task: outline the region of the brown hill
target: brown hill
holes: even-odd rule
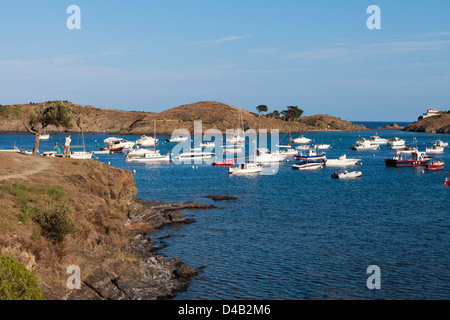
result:
[[[218,129],[225,133],[225,129],[236,129],[238,125],[238,119],[239,109],[219,102],[209,101],[203,101],[195,103],[184,105],[158,113],[135,112],[95,108],[91,106],[83,106],[67,102],[72,108],[76,118],[82,118],[85,132],[99,133],[104,132],[108,133],[133,134],[139,135],[143,134],[154,135],[154,121],[157,120],[157,135],[171,135],[175,129],[185,129],[192,133],[194,129],[194,121],[202,121],[203,130]],[[281,133],[313,131],[339,130],[346,131],[365,130],[364,126],[353,124],[340,118],[324,115],[319,115],[304,117],[297,121],[286,121],[263,116],[241,109],[242,116],[245,129],[251,128],[256,130],[263,129],[271,130],[279,129]],[[0,106],[0,132],[26,132],[22,118],[27,116],[30,112],[43,104],[28,104],[5,106]],[[50,126],[47,131],[54,132],[61,132],[67,130],[63,128],[57,128]],[[79,132],[81,128],[75,127],[69,131]]]
[[[194,129],[194,121],[202,121],[202,130],[217,129],[223,132],[228,129],[234,129],[238,128],[239,109],[220,102],[208,101],[204,101],[195,103],[184,105],[164,111],[159,113],[148,115],[143,119],[134,123],[130,128],[132,133],[139,133],[152,132],[155,119],[157,122],[157,132],[163,134],[171,134],[174,129],[185,129],[192,133]],[[313,131],[340,130],[349,131],[366,129],[364,126],[354,125],[347,121],[334,117],[326,115],[319,115],[302,118],[300,121],[286,121],[263,116],[241,109],[241,114],[245,130],[250,128],[255,130],[266,129],[270,131],[277,128],[281,133]]]
[[[405,131],[422,132],[435,133],[439,133],[450,134],[450,113],[440,115],[422,119],[405,127],[404,129]]]

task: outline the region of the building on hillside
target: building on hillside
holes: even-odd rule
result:
[[[422,116],[423,119],[434,116],[438,115],[440,112],[439,110],[435,109],[428,109],[426,114],[425,112]]]

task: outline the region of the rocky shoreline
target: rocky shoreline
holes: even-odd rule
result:
[[[178,257],[170,258],[154,253],[158,249],[151,240],[151,233],[164,226],[172,224],[188,224],[194,221],[186,217],[185,213],[179,210],[202,210],[215,208],[215,206],[190,201],[173,203],[159,202],[152,202],[136,199],[129,210],[127,218],[124,223],[126,230],[126,236],[128,240],[127,253],[131,256],[135,257],[136,261],[115,261],[105,270],[98,271],[92,274],[88,278],[84,279],[82,289],[74,292],[68,299],[97,300],[148,300],[169,299],[174,297],[176,293],[186,290],[189,282],[199,272],[193,268],[182,263]]]

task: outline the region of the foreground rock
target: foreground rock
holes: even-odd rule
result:
[[[131,263],[127,261],[114,261],[105,271],[97,271],[84,280],[84,286],[85,290],[68,297],[74,299],[141,300],[171,299],[176,293],[187,289],[188,283],[198,272],[189,266],[182,264],[178,257],[168,258],[161,255],[152,253],[155,249],[148,233],[169,224],[180,223],[189,223],[193,221],[186,218],[186,214],[180,211],[184,209],[195,210],[216,208],[213,206],[190,201],[173,203],[159,202],[151,202],[138,199],[131,205],[125,224],[127,230],[126,234],[128,241],[127,252],[137,260]]]

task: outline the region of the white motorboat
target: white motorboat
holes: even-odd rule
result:
[[[334,172],[333,175],[331,175],[332,178],[339,179],[348,179],[359,178],[362,176],[362,172],[360,171],[353,171],[351,172],[345,171],[343,172]]]
[[[426,153],[443,153],[444,151],[444,147],[440,146],[438,146],[439,145],[436,145],[436,144],[429,148],[426,148]]]
[[[114,137],[110,137],[108,138],[103,141],[105,145],[109,145],[116,141],[117,140],[121,139],[120,138]]]
[[[326,161],[326,154],[325,152],[317,153],[317,149],[311,149],[308,151],[308,155],[303,155],[302,152],[299,152],[299,154],[295,156],[295,160],[306,160],[310,162],[322,162]]]
[[[361,151],[370,150],[377,150],[380,148],[378,144],[372,144],[370,140],[366,140],[365,138],[359,137],[358,141],[351,147],[351,150]]]
[[[331,147],[331,145],[330,144],[326,144],[322,143],[318,145],[314,145],[314,148],[317,149],[330,149]]]
[[[292,149],[290,145],[277,145],[277,146],[280,150],[279,149],[279,153],[286,156],[287,157],[294,156],[299,153],[298,152],[298,151],[294,149]]]
[[[261,166],[255,163],[242,163],[244,164],[240,164],[236,167],[230,167],[229,170],[229,174],[236,175],[244,175],[251,174],[260,173],[262,170]]]
[[[109,154],[111,153],[110,150],[102,150],[98,151],[96,151],[92,152],[96,155],[103,154]]]
[[[74,151],[70,153],[69,157],[73,159],[79,159],[81,160],[92,159],[93,152],[79,151]]]
[[[302,135],[303,136],[301,136],[297,138],[292,140],[294,143],[299,144],[306,144],[311,142],[312,140],[308,138],[307,138]]]
[[[166,139],[166,143],[167,142],[175,143],[184,142],[188,140],[188,137],[184,136],[179,136],[177,137],[173,137],[169,139]]]
[[[179,155],[175,157],[176,159],[181,160],[191,160],[204,159],[208,159],[215,155],[214,154],[213,152],[208,152],[202,151],[202,148],[189,148],[187,152],[180,153]]]
[[[449,146],[449,143],[445,142],[443,142],[443,141],[439,139],[440,140],[436,140],[435,145],[439,146],[440,147],[444,147],[444,148]]]
[[[126,162],[133,163],[144,163],[153,162],[166,161],[170,161],[170,152],[166,155],[162,155],[161,156],[160,151],[156,150],[141,149],[137,149],[129,152],[126,157]]]
[[[149,146],[153,146],[158,143],[159,140],[153,137],[148,137],[144,135],[134,143],[136,143],[136,145],[145,146],[143,147]]]
[[[357,164],[362,159],[351,158],[347,158],[345,154],[336,159],[327,159],[325,163],[326,166],[352,166]]]
[[[295,147],[295,150],[309,150],[310,148],[310,146],[308,145],[303,145]]]
[[[323,169],[323,163],[321,162],[311,162],[307,160],[303,161],[293,165],[292,166],[293,169],[302,170],[318,170]]]
[[[400,148],[405,147],[405,140],[401,139],[397,137],[393,137],[393,138],[388,139],[387,144],[389,146],[393,149],[396,148]]]
[[[123,148],[127,149],[128,148],[133,148],[136,144],[137,143],[130,141],[125,140],[127,139],[119,138],[110,138],[106,139],[108,147],[116,149]]]
[[[380,138],[377,133],[375,135],[370,137],[370,142],[373,144],[387,144],[388,140],[383,138]]]
[[[271,153],[267,148],[258,148],[257,151],[256,155],[250,156],[250,161],[253,161],[257,163],[265,163],[278,162],[285,161],[287,156],[282,154],[278,152]]]
[[[39,137],[39,140],[45,141],[50,139],[50,134],[48,134],[48,133],[44,131]]]

